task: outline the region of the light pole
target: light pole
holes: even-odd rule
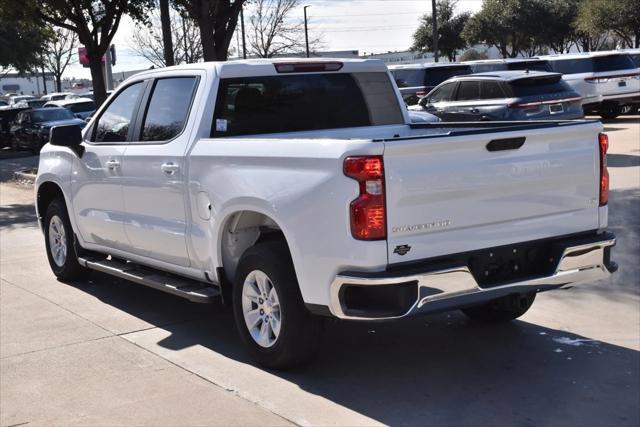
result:
[[[438,48],[438,38],[437,21],[436,0],[432,0],[432,18],[433,38],[434,60],[436,63],[439,61]]]
[[[309,58],[310,56],[309,48],[308,33],[307,18],[307,14],[306,9],[311,5],[307,5],[303,7],[304,15],[304,23],[305,33],[306,53],[306,57]]]

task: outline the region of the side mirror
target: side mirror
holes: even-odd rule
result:
[[[430,100],[426,97],[424,97],[419,100],[419,105],[423,107],[426,107],[430,102]]]
[[[53,145],[59,146],[70,147],[76,147],[81,145],[82,141],[82,137],[81,128],[76,125],[64,125],[60,126],[55,126],[51,128],[50,132],[49,143]]]

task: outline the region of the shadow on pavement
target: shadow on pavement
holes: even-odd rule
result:
[[[12,205],[0,206],[0,227],[7,229],[11,229],[25,225],[37,227],[37,219],[35,209],[33,204],[10,204]]]
[[[640,156],[635,155],[619,154],[607,154],[607,163],[609,167],[631,167],[640,166]]]
[[[0,182],[12,181],[14,177],[14,172],[19,170],[38,167],[39,157],[28,153],[26,156],[14,156],[7,158],[0,157]]]
[[[639,425],[640,417],[637,404],[640,400],[640,352],[601,342],[560,330],[556,330],[521,321],[504,324],[485,325],[469,322],[459,311],[387,323],[327,321],[322,345],[316,361],[308,367],[288,372],[271,372],[308,392],[324,398],[385,424],[398,425],[617,425]],[[140,286],[95,273],[91,282],[71,285],[95,296],[104,302],[171,332],[158,345],[175,351],[199,344],[236,361],[251,364],[239,341],[231,311],[218,305],[199,305]],[[607,282],[586,288],[584,292],[597,292],[604,298],[626,298],[631,294],[638,295],[639,215],[640,189],[611,192],[611,224],[619,239],[613,258],[620,263],[620,271]],[[575,304],[581,304],[579,292]]]

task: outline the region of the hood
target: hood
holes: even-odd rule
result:
[[[45,127],[50,128],[55,126],[66,125],[77,125],[81,127],[81,128],[85,126],[87,124],[84,120],[76,118],[72,118],[74,119],[69,119],[57,120],[37,123],[42,127]]]

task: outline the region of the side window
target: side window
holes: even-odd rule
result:
[[[480,81],[462,81],[459,85],[456,98],[458,101],[467,100],[476,100],[480,98]]]
[[[190,109],[191,102],[196,85],[197,77],[176,77],[174,78],[168,78],[158,79],[155,83],[148,106],[143,123],[141,141],[167,141],[173,138],[182,132]]]
[[[482,99],[497,99],[504,98],[505,96],[498,82],[494,81],[483,81],[481,84],[481,89]]]
[[[100,117],[97,123],[95,134],[91,141],[108,143],[111,142],[126,142],[129,128],[137,103],[139,97],[144,86],[140,81],[129,86],[117,95]]]
[[[448,83],[439,88],[430,98],[431,103],[436,102],[450,101],[453,97],[453,93],[456,83]]]

